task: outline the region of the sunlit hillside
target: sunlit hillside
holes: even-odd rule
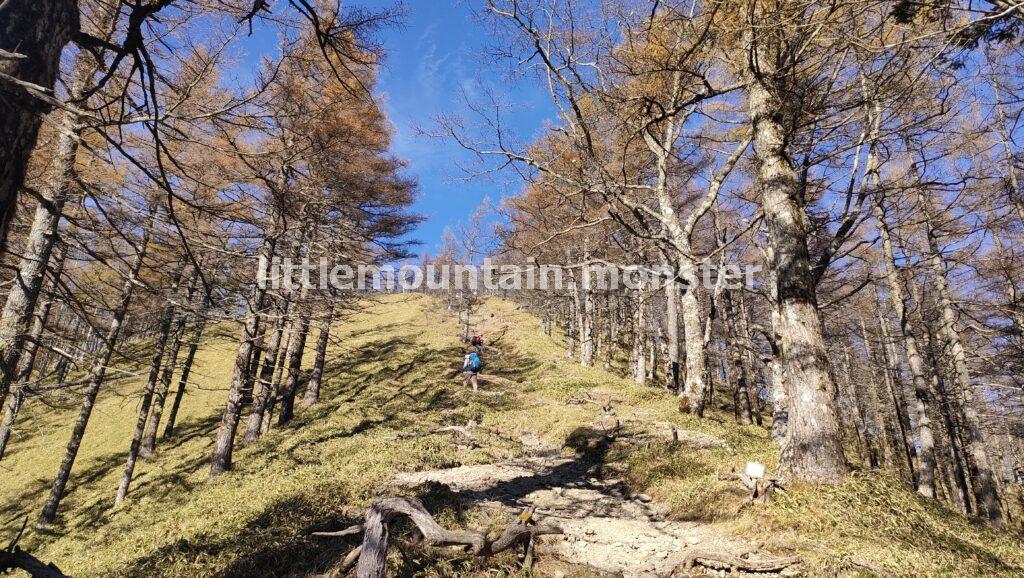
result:
[[[358,521],[360,510],[380,495],[418,494],[443,526],[497,529],[518,510],[483,508],[470,497],[435,483],[403,488],[392,484],[398,474],[458,467],[508,464],[543,449],[569,465],[585,464],[586,476],[615,481],[620,492],[657,505],[664,519],[684,524],[707,545],[754,540],[777,555],[798,554],[806,571],[911,576],[1017,576],[1024,572],[1024,542],[1012,534],[998,533],[922,500],[896,483],[876,475],[858,474],[839,488],[815,490],[794,487],[775,493],[770,503],[745,506],[747,492],[719,476],[756,459],[773,466],[777,456],[764,428],[732,425],[726,415],[700,420],[678,413],[673,400],[656,388],[639,386],[600,369],[582,368],[566,358],[560,339],[543,335],[539,321],[507,302],[490,299],[476,315],[476,326],[489,339],[481,391],[476,395],[463,387],[458,374],[462,353],[456,324],[431,297],[406,294],[386,296],[341,323],[331,346],[324,400],[290,424],[237,453],[234,471],[210,480],[207,463],[233,357],[229,339],[213,336],[204,342],[176,436],[142,465],[131,500],[115,510],[113,499],[127,447],[122,447],[135,416],[137,380],[123,380],[103,395],[89,430],[58,525],[46,533],[32,532],[21,544],[73,576],[311,576],[330,572],[356,543],[353,539],[311,538],[312,530],[338,529]],[[34,405],[11,454],[1,463],[0,501],[6,534],[38,511],[61,453],[67,411]],[[518,572],[514,554],[472,560],[456,550],[406,547],[390,561],[401,575],[492,575],[495,567]],[[591,576],[597,571],[560,556],[562,536],[542,537],[535,573]],[[472,427],[472,445],[432,430],[451,425]],[[675,426],[681,443],[660,435]],[[678,551],[694,547],[680,540]]]

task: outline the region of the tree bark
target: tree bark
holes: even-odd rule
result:
[[[16,378],[18,363],[52,251],[58,237],[58,226],[66,200],[69,196],[82,127],[78,116],[67,111],[60,117],[61,131],[52,168],[47,172],[42,197],[36,207],[32,223],[20,261],[0,318],[0,400],[4,399],[12,383]],[[96,64],[88,56],[76,60],[74,78],[69,92],[72,99],[83,94],[96,71]],[[0,220],[4,218],[3,193],[0,191]],[[7,221],[0,221],[0,246],[3,241],[2,234]],[[3,111],[4,99],[0,97],[0,111]],[[0,58],[0,70],[5,61]]]
[[[741,334],[740,328],[741,324],[739,313],[730,290],[723,293],[726,322],[731,343],[727,343],[732,369],[731,373],[735,378],[736,416],[737,422],[743,425],[749,425],[753,423],[752,409],[749,391],[750,378],[744,361],[745,351],[745,340]]]
[[[309,317],[301,311],[297,311],[298,319],[293,321],[293,332],[289,345],[287,356],[287,377],[279,397],[281,406],[278,418],[278,424],[283,425],[289,422],[294,416],[294,403],[297,392],[299,379],[301,375],[301,365],[310,324]],[[305,287],[299,301],[305,302]]]
[[[580,334],[580,366],[589,367],[593,365],[595,353],[594,326],[594,298],[592,286],[592,276],[589,267],[585,266],[581,269],[580,300],[581,304],[579,328]],[[584,262],[589,257],[585,253]]]
[[[10,0],[0,3],[0,51],[21,56],[0,58],[0,116],[0,255],[5,251],[9,224],[16,210],[17,195],[24,182],[27,168],[47,106],[18,81],[33,85],[52,97],[56,80],[60,73],[60,57],[64,48],[79,30],[79,10],[75,0]],[[13,372],[17,362],[4,368]],[[24,318],[21,329],[25,331],[28,317]],[[10,341],[0,341],[5,346],[9,346]],[[5,389],[1,392],[0,399],[5,398]],[[31,306],[27,315],[31,316]],[[8,355],[6,348],[2,353]]]
[[[685,350],[685,369],[683,386],[680,391],[681,403],[688,403],[690,412],[696,414],[700,412],[702,403],[707,394],[706,389],[709,385],[705,382],[706,372],[706,358],[704,340],[705,326],[705,315],[702,310],[700,299],[700,280],[694,263],[688,260],[683,262],[680,268],[680,275],[686,285],[680,296],[679,305],[683,323],[683,342]]]
[[[89,372],[82,405],[63,458],[40,516],[36,525],[43,527],[51,525],[54,521],[82,441],[98,394],[104,380],[106,371],[119,337],[123,324],[147,251],[159,205],[153,203],[150,208],[147,222],[144,226],[134,261],[131,266],[121,292],[120,301],[114,310],[106,334],[101,342],[100,349],[93,361]]]
[[[161,374],[159,385],[155,392],[152,407],[140,451],[140,456],[146,458],[154,452],[157,444],[157,436],[170,386],[176,368],[181,345],[187,329],[191,316],[187,311],[177,318],[176,326],[171,333],[173,337],[170,344]],[[198,279],[198,273],[193,271],[185,297],[184,303],[191,304],[195,295]]]
[[[56,299],[62,273],[66,252],[60,245],[54,260],[50,297],[41,303],[35,315],[30,335],[25,344],[25,350],[19,360],[16,380],[6,404],[3,419],[0,425],[0,460],[2,460],[13,430],[14,424],[24,401],[26,385],[30,379],[39,345],[48,320],[53,303]]]
[[[258,283],[254,286],[250,304],[250,310],[243,327],[243,332],[236,355],[235,363],[227,400],[215,441],[214,449],[211,456],[211,476],[219,475],[231,468],[235,436],[242,411],[245,386],[249,378],[249,367],[252,353],[258,330],[258,320],[263,312],[267,289]],[[268,267],[274,254],[277,237],[275,221],[275,233],[266,235],[263,241],[260,253]]]
[[[784,446],[788,430],[788,417],[789,413],[788,388],[782,357],[781,321],[779,311],[775,275],[770,268],[766,281],[770,314],[770,322],[769,333],[765,336],[770,349],[770,356],[767,362],[768,377],[773,411],[772,418],[771,439],[780,446]],[[769,247],[768,254],[772,253]]]
[[[280,354],[282,337],[285,330],[285,321],[289,311],[290,299],[286,298],[277,317],[274,327],[265,344],[263,364],[258,376],[259,392],[253,397],[253,404],[247,419],[246,429],[243,439],[243,445],[248,445],[258,439],[264,430],[263,425],[265,414],[269,412],[275,387],[274,374]]]
[[[188,380],[195,357],[205,326],[205,320],[200,320],[194,330],[194,334],[189,344],[189,349],[182,367],[182,369],[174,399],[172,403],[162,437],[163,440],[167,440],[173,437],[179,410],[185,393]]]
[[[280,392],[283,385],[284,371],[286,364],[286,354],[290,349],[293,336],[291,327],[286,326],[283,338],[284,345],[278,349],[278,353],[275,357],[273,367],[276,367],[271,383],[271,387],[269,391],[269,398],[263,415],[260,432],[262,436],[271,430],[273,413],[275,407],[279,399]]]
[[[490,541],[485,534],[463,531],[448,531],[438,524],[418,499],[406,497],[387,497],[375,501],[367,511],[365,522],[343,533],[363,531],[362,545],[357,548],[358,560],[356,567],[356,578],[384,578],[387,574],[387,554],[389,547],[389,525],[401,516],[407,517],[417,529],[425,544],[433,546],[461,546],[474,556],[492,556],[520,544],[532,541],[535,537],[548,534],[561,534],[562,530],[555,527],[514,522],[507,525],[497,539]],[[534,513],[529,509],[529,517]]]
[[[905,347],[914,389],[915,403],[913,408],[918,437],[918,450],[917,492],[926,497],[935,497],[935,443],[928,411],[930,394],[924,361],[921,355],[914,325],[906,306],[904,295],[904,280],[898,266],[881,198],[880,197],[873,208],[883,246],[885,268],[891,304],[898,320]]]
[[[972,484],[980,515],[986,518],[993,527],[1002,528],[1004,524],[1003,515],[977,409],[986,405],[984,400],[975,387],[967,363],[966,352],[956,326],[957,315],[947,283],[945,266],[931,218],[931,208],[922,192],[918,190],[919,202],[925,213],[925,225],[929,251],[929,261],[932,271],[941,317],[940,333],[948,349],[962,402],[962,412],[968,436],[967,450],[974,462],[977,471],[972,477]]]
[[[906,471],[913,481],[914,477],[913,463],[905,441],[906,437],[901,416],[902,408],[896,395],[887,396],[885,392],[894,392],[890,382],[890,376],[884,363],[880,364],[875,349],[872,344],[873,338],[869,331],[863,316],[859,320],[862,339],[870,367],[872,400],[876,423],[880,432],[884,458],[886,465],[898,473],[903,472],[903,466],[907,467]]]
[[[788,434],[780,459],[779,470],[795,479],[814,482],[838,482],[844,478],[848,468],[844,455],[834,399],[835,385],[831,378],[808,249],[807,217],[800,200],[800,193],[795,171],[786,148],[789,141],[783,123],[785,110],[773,82],[778,73],[770,47],[755,42],[754,32],[747,33],[748,48],[749,112],[753,128],[753,142],[757,165],[757,183],[761,193],[761,203],[773,256],[771,267],[775,271],[779,303],[783,357],[789,388],[789,411]]]
[[[185,266],[188,258],[182,255],[172,275],[172,281],[161,312],[153,355],[151,360],[150,371],[141,400],[135,429],[131,440],[125,467],[115,498],[115,506],[120,505],[127,496],[139,455],[149,416],[153,398],[159,378],[161,366],[174,318],[176,308],[174,302]]]
[[[665,332],[667,353],[666,358],[666,389],[677,394],[681,393],[681,371],[680,362],[679,289],[675,276],[671,275],[666,281],[664,289],[666,301]]]
[[[931,376],[931,382],[939,400],[937,412],[944,428],[945,440],[948,445],[948,452],[944,452],[948,457],[949,471],[952,481],[949,485],[957,490],[955,494],[951,491],[947,495],[950,501],[958,505],[965,514],[971,514],[974,510],[967,475],[967,461],[962,450],[963,446],[961,441],[960,428],[953,413],[953,409],[957,404],[956,400],[950,399],[943,379],[934,371]],[[937,361],[932,357],[933,366],[937,367]],[[937,448],[940,436],[936,435],[936,446]]]
[[[329,342],[330,331],[333,315],[333,309],[329,309],[326,313],[320,329],[315,351],[315,357],[314,364],[306,390],[303,397],[303,407],[307,408],[319,402],[321,383],[326,359],[326,355]]]
[[[633,370],[633,378],[636,383],[641,384],[646,383],[646,377],[647,377],[644,342],[644,336],[646,332],[646,327],[645,304],[641,294],[638,291],[635,305],[632,352]]]

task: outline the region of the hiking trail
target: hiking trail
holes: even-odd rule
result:
[[[486,464],[401,473],[395,477],[394,484],[399,491],[427,484],[442,484],[460,499],[481,511],[520,510],[533,506],[539,521],[562,528],[564,535],[544,537],[538,551],[561,560],[568,571],[581,570],[590,575],[645,578],[683,576],[725,575],[734,564],[716,562],[703,555],[726,560],[780,558],[761,552],[761,543],[736,537],[714,524],[668,519],[669,507],[643,494],[633,494],[604,459],[610,445],[618,440],[624,425],[629,426],[630,437],[673,438],[696,452],[713,447],[725,447],[724,441],[699,431],[678,431],[666,424],[644,420],[644,416],[626,409],[621,418],[606,410],[595,422],[582,450],[570,456],[565,448],[545,443],[537,436],[526,433],[518,439],[526,453],[525,457]],[[801,574],[798,565],[788,564],[782,571],[749,573],[740,571],[729,575],[792,576]],[[566,572],[547,560],[544,575],[564,576]],[[492,356],[500,351],[500,339],[488,347]],[[455,427],[462,438],[476,430]],[[686,569],[687,561],[697,558],[696,568]],[[503,380],[488,380],[482,378],[483,383],[502,384]]]

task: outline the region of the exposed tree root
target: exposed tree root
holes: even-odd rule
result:
[[[346,556],[333,575],[339,576],[355,566],[357,578],[383,578],[386,574],[386,562],[389,543],[389,525],[404,515],[416,526],[425,545],[463,547],[470,555],[483,557],[497,554],[519,545],[524,545],[526,564],[532,563],[533,541],[536,536],[562,533],[561,528],[534,524],[532,509],[527,509],[494,540],[489,540],[485,534],[466,531],[449,531],[439,525],[417,498],[400,496],[383,498],[374,502],[367,512],[365,522],[337,532],[317,532],[312,535],[327,537],[347,536],[363,533],[363,543]]]

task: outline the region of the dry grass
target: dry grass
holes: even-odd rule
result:
[[[875,476],[857,476],[841,488],[793,488],[770,505],[736,511],[745,498],[716,474],[756,459],[774,467],[778,453],[762,428],[731,425],[731,416],[715,414],[704,420],[677,413],[675,402],[663,393],[566,358],[562,338],[543,336],[539,321],[508,302],[490,299],[473,320],[492,347],[485,356],[485,372],[499,377],[476,396],[463,389],[457,374],[462,355],[454,319],[428,297],[392,294],[338,324],[328,364],[322,404],[236,455],[236,470],[209,480],[207,459],[233,361],[233,328],[207,339],[197,359],[196,380],[182,410],[179,434],[140,467],[130,502],[113,510],[113,498],[134,420],[140,379],[123,380],[103,395],[83,445],[58,527],[50,534],[31,533],[26,544],[75,576],[304,576],[326,571],[352,544],[309,539],[310,528],[339,527],[356,519],[359,509],[384,490],[396,472],[498,461],[521,455],[523,434],[554,446],[571,445],[574,433],[590,427],[602,412],[597,405],[569,403],[584,395],[611,399],[628,435],[651,423],[668,424],[722,438],[729,448],[702,450],[655,441],[629,445],[616,443],[597,459],[620,472],[627,484],[669,504],[675,517],[718,523],[729,530],[801,552],[814,560],[816,573],[847,569],[851,558],[869,561],[900,575],[1024,576],[1020,539],[988,530],[932,504],[922,502],[897,483]],[[0,463],[0,520],[8,534],[24,513],[36,516],[66,442],[71,413],[34,405],[9,458]],[[404,573],[431,576],[516,575],[510,564],[486,571],[481,563],[412,550],[394,561]],[[428,506],[445,525],[481,528],[501,526],[503,519],[487,519],[439,488],[423,488]],[[459,448],[446,437],[434,435],[395,440],[396,434],[466,423],[472,419],[490,431],[480,449]]]

